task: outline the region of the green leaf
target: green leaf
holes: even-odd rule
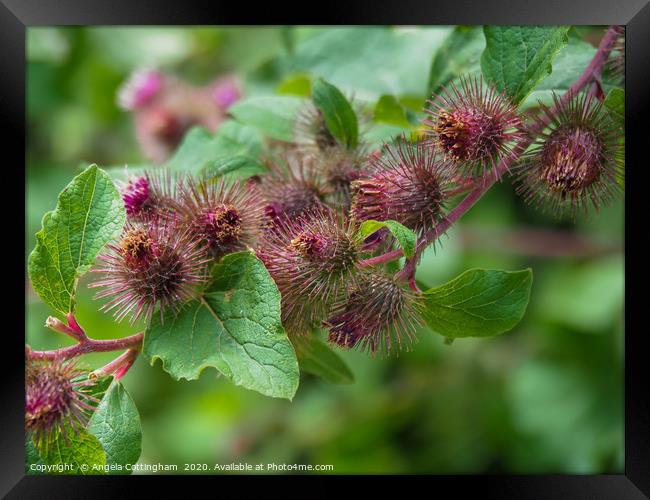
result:
[[[212,175],[237,174],[244,177],[250,172],[243,173],[243,170],[250,170],[257,173],[262,168],[257,159],[261,151],[261,138],[256,130],[233,120],[223,122],[215,136],[199,126],[189,130],[172,158],[166,163],[166,167],[174,171],[184,171],[193,174],[208,172]]]
[[[499,91],[505,91],[512,99],[515,104],[521,103],[537,85],[541,80],[552,72],[552,60],[568,42],[568,26],[555,27],[539,26],[485,26],[484,31],[486,42],[486,47],[481,58],[481,64],[483,75],[496,86]]]
[[[166,162],[165,166],[173,171],[186,171],[193,174],[208,165],[213,161],[214,157],[220,154],[217,150],[214,143],[214,136],[204,128],[200,127],[192,127],[185,135],[181,143],[176,150],[173,156]]]
[[[426,96],[429,67],[436,51],[453,28],[444,26],[428,27],[391,27],[365,26],[363,27],[339,27],[335,29],[323,28],[310,28],[308,33],[297,43],[295,52],[290,61],[291,72],[302,72],[322,77],[348,94],[353,92],[356,98],[375,102],[381,95],[412,96],[422,99]]]
[[[95,165],[92,165],[75,177],[60,194],[55,210],[45,214],[42,220],[42,229],[36,234],[37,244],[29,257],[28,266],[29,277],[35,290],[44,302],[62,313],[74,311],[77,279],[88,270],[105,244],[120,232],[125,222],[126,215],[122,199],[109,176]]]
[[[358,141],[358,123],[356,115],[350,104],[341,91],[321,78],[313,82],[312,98],[315,105],[323,114],[327,127],[334,137],[342,144],[349,148],[356,148]]]
[[[66,440],[61,434],[43,450],[36,450],[43,464],[52,468],[44,472],[50,474],[77,475],[103,475],[106,462],[106,455],[99,440],[84,429],[74,430],[69,428],[66,432]],[[35,458],[32,449],[31,459]]]
[[[96,409],[87,427],[88,431],[98,439],[106,453],[106,464],[111,465],[115,464],[123,466],[136,464],[141,452],[141,442],[142,438],[140,417],[134,402],[122,384],[118,381],[114,381],[106,392]]]
[[[358,231],[359,237],[364,239],[371,234],[384,227],[388,228],[391,233],[395,237],[402,248],[404,256],[408,258],[413,257],[417,240],[417,236],[413,231],[394,220],[381,221],[371,220],[367,220],[362,223]]]
[[[25,433],[25,474],[42,474],[44,471],[37,469],[38,466],[46,465],[40,455],[39,451],[34,443],[32,438],[31,433]]]
[[[418,123],[416,115],[412,111],[401,104],[395,96],[384,95],[375,103],[373,121],[409,128]]]
[[[267,168],[259,161],[251,157],[243,155],[238,155],[218,161],[204,168],[201,173],[213,178],[224,176],[240,179],[244,179],[267,172]]]
[[[280,94],[287,94],[306,98],[310,98],[312,93],[311,84],[311,78],[305,74],[297,74],[285,79],[278,87],[276,91]]]
[[[228,120],[220,126],[213,140],[212,150],[216,159],[220,159],[242,155],[249,156],[256,159],[262,151],[262,139],[258,130],[251,126],[246,125],[233,120]]]
[[[293,341],[299,363],[300,369],[310,374],[318,376],[331,383],[338,384],[349,384],[354,382],[354,376],[348,367],[338,354],[333,351],[328,347],[314,335],[297,336]]]
[[[513,272],[494,270],[471,269],[445,284],[428,290],[423,293],[425,307],[422,313],[423,318],[431,329],[451,339],[463,337],[482,337],[496,335],[512,329],[523,317],[529,300],[532,278],[532,269]]]
[[[621,126],[624,126],[625,114],[625,91],[620,88],[613,88],[607,95],[604,103],[605,107],[611,111],[612,115]]]
[[[266,135],[275,139],[288,142],[293,140],[295,117],[305,100],[289,96],[258,96],[241,100],[232,105],[229,109],[229,113],[242,123],[252,126],[259,130]]]
[[[477,26],[458,26],[445,40],[435,55],[431,68],[428,87],[431,93],[436,92],[460,75],[480,73],[480,58],[485,46],[485,38],[482,28]]]
[[[521,106],[521,109],[526,109],[532,107],[537,106],[540,101],[550,107],[553,103],[552,94],[561,95],[567,91],[573,83],[577,80],[587,67],[595,54],[596,50],[592,45],[577,37],[573,36],[569,36],[569,43],[563,48],[562,48],[553,61],[553,71],[536,86],[533,91],[524,101]]]
[[[299,370],[294,350],[282,326],[280,316],[280,293],[265,267],[252,253],[246,251],[228,255],[214,268],[213,281],[199,301],[192,302],[176,315],[169,311],[161,324],[160,318],[154,318],[145,335],[143,353],[149,357],[152,364],[158,359],[162,360],[163,368],[175,379],[197,379],[204,368],[213,366],[234,383],[272,397],[293,398],[299,384]]]

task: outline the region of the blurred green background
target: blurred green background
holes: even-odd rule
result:
[[[304,373],[294,402],[272,399],[234,386],[208,368],[198,381],[175,382],[160,368],[140,358],[124,380],[141,413],[143,432],[142,462],[173,464],[242,462],[332,464],[336,473],[610,473],[623,471],[623,202],[619,202],[575,224],[559,222],[523,205],[507,180],[491,190],[433,250],[427,251],[417,278],[433,287],[472,267],[535,270],[532,296],[526,316],[516,330],[495,338],[458,340],[447,346],[440,335],[423,329],[413,351],[388,359],[372,359],[358,352],[341,352],[357,378],[353,385],[332,385]],[[298,87],[304,76],[320,75],[363,99],[375,100],[382,94],[395,94],[418,110],[425,97],[433,55],[453,28],[144,28],[28,28],[27,254],[33,248],[42,215],[55,207],[57,195],[83,164],[116,165],[143,163],[130,115],[116,107],[116,90],[133,70],[144,65],[158,67],[201,86],[222,73],[233,72],[242,78],[245,97]],[[99,312],[84,278],[79,289],[78,319],[95,338],[115,338],[138,330]],[[50,311],[27,285],[27,341],[36,349],[57,348],[71,342],[42,326]],[[597,43],[603,28],[582,28],[571,35],[583,43]],[[85,360],[92,368],[111,360],[111,354],[86,356]],[[553,247],[560,255],[545,255]]]

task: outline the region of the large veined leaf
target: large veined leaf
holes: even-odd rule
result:
[[[354,93],[355,97],[364,100],[377,100],[381,94],[425,98],[427,91],[429,64],[438,48],[452,29],[451,27],[393,28],[373,26],[374,27],[348,27],[333,29],[311,29],[296,45],[295,52],[290,60],[290,66],[294,72],[301,72],[322,77],[342,90],[345,94]]]
[[[170,160],[165,164],[171,171],[181,171],[195,174],[205,172],[215,175],[220,175],[247,167],[261,169],[257,158],[261,150],[261,138],[256,130],[246,125],[231,120],[223,123],[215,135],[200,127],[194,127],[187,132],[182,142]]]
[[[295,352],[282,326],[280,316],[280,293],[265,267],[252,253],[244,251],[228,255],[215,267],[212,282],[200,300],[192,302],[177,314],[168,312],[161,323],[160,318],[154,318],[145,335],[143,352],[153,363],[157,359],[161,359],[164,369],[174,378],[197,379],[204,368],[213,367],[236,384],[269,396],[291,399],[297,389],[299,381],[299,370]]]
[[[540,101],[547,106],[551,106],[553,102],[552,96],[554,93],[559,96],[565,93],[570,87],[580,76],[588,66],[596,51],[595,47],[581,39],[575,36],[570,36],[568,44],[562,48],[552,62],[553,69],[552,73],[545,77],[534,89],[521,105],[522,110],[538,105]]]
[[[42,228],[36,235],[37,243],[28,260],[28,272],[34,289],[45,303],[64,314],[73,311],[75,306],[75,291],[78,278],[88,270],[105,244],[117,235],[122,229],[126,216],[123,202],[119,193],[108,175],[95,165],[92,165],[74,178],[60,194],[55,210],[45,214],[42,221]]]
[[[481,64],[483,75],[501,91],[505,92],[510,96],[514,103],[518,104],[524,100],[543,78],[551,73],[553,59],[566,44],[568,40],[568,26],[555,27],[535,26],[485,26],[484,31],[486,42],[486,47],[481,58]]]
[[[140,457],[142,436],[139,413],[130,395],[119,381],[114,381],[104,395],[97,407],[88,425],[88,431],[98,439],[106,453],[106,465],[114,465],[123,466],[135,464]]]
[[[532,273],[530,269],[512,272],[497,270],[472,269],[465,272],[447,283],[423,292],[424,302],[423,318],[431,329],[451,339],[463,337],[482,337],[496,335],[512,329],[522,318],[528,304],[532,282]]]
[[[229,113],[242,123],[255,127],[267,136],[284,141],[292,141],[296,116],[299,110],[304,104],[304,99],[288,96],[258,96],[240,100],[229,108]]]
[[[46,448],[38,449],[28,440],[26,444],[26,470],[31,474],[93,475],[101,475],[105,474],[106,455],[99,440],[83,428],[75,430],[67,429],[65,439],[61,433]]]

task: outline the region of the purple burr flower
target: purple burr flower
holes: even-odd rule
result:
[[[343,288],[354,281],[357,270],[356,265],[360,258],[360,242],[355,236],[354,227],[344,214],[326,209],[322,209],[294,219],[284,219],[279,221],[274,231],[268,231],[259,245],[258,254],[276,283],[282,295],[282,313],[283,321],[290,333],[307,333],[324,318],[330,305],[341,296]]]
[[[132,74],[125,84],[120,89],[118,95],[118,103],[122,109],[131,111],[145,107],[148,104],[156,97],[163,87],[164,78],[162,74],[153,70],[138,70]]]
[[[66,439],[67,433],[78,431],[87,424],[89,416],[93,410],[98,400],[89,393],[88,389],[93,383],[82,377],[86,372],[78,367],[74,361],[65,362],[57,359],[53,361],[40,361],[28,360],[26,367],[25,418],[25,430],[32,433],[33,439],[36,445],[42,448],[47,448],[57,436],[61,435]]]
[[[430,148],[422,142],[412,144],[403,137],[394,143],[383,148],[383,154],[369,157],[369,167],[370,175],[352,183],[352,216],[358,222],[366,220],[395,220],[421,234],[433,228],[444,215],[444,204],[453,185],[453,169],[449,162],[442,159]]]
[[[414,332],[420,321],[418,313],[419,304],[417,295],[398,284],[392,276],[379,272],[372,271],[363,273],[350,288],[346,297],[335,304],[332,315],[323,324],[329,328],[329,340],[332,344],[346,348],[357,347],[374,355],[378,352],[388,354],[410,347],[410,343],[415,340]]]
[[[432,107],[426,111],[430,117],[422,122],[429,127],[426,132],[432,144],[440,149],[446,157],[453,161],[465,176],[482,176],[488,168],[494,167],[500,159],[515,156],[512,144],[522,137],[521,122],[515,107],[506,96],[477,78],[461,78],[459,86],[453,84],[448,88],[428,101]]]
[[[546,128],[523,158],[517,173],[517,190],[526,201],[558,215],[569,215],[574,218],[579,211],[586,212],[590,206],[597,210],[600,206],[609,202],[622,190],[621,181],[623,177],[621,135],[621,129],[600,102],[586,94],[582,94],[562,105],[558,98],[554,97],[557,113],[542,105],[543,116],[537,118],[539,125]]]
[[[200,240],[194,237],[189,228],[180,226],[175,218],[154,218],[141,222],[128,221],[118,242],[107,245],[107,251],[98,257],[100,265],[90,271],[102,274],[101,279],[89,285],[93,288],[101,288],[95,298],[111,298],[101,309],[107,311],[113,311],[118,322],[131,314],[131,323],[141,318],[148,322],[157,306],[162,320],[167,309],[177,310],[187,301],[197,296],[201,284],[206,280],[206,268],[208,261],[205,247]]]

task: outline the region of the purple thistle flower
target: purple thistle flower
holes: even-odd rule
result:
[[[241,91],[234,78],[222,78],[212,86],[212,97],[214,101],[221,109],[226,110],[233,104],[241,98]]]
[[[94,384],[86,378],[81,377],[87,372],[79,368],[74,361],[65,362],[57,359],[53,361],[40,361],[28,360],[26,365],[25,414],[25,429],[32,434],[35,444],[42,448],[47,448],[60,434],[66,439],[67,433],[78,431],[86,425],[90,415],[99,401],[88,392],[88,388]]]
[[[118,104],[122,109],[131,111],[145,107],[148,104],[156,97],[163,88],[164,78],[162,74],[153,70],[136,70],[129,78],[120,89],[118,93]]]
[[[180,226],[175,218],[155,218],[140,222],[128,221],[119,242],[107,244],[107,251],[98,257],[101,264],[90,271],[103,274],[101,279],[89,285],[92,288],[103,288],[96,295],[97,299],[109,297],[109,301],[100,310],[112,311],[119,322],[130,314],[132,323],[141,318],[148,322],[157,306],[162,320],[168,307],[176,311],[187,301],[196,297],[200,286],[206,279],[206,269],[208,261],[205,247],[200,240],[193,235],[189,228]]]
[[[358,222],[366,220],[396,220],[421,235],[436,226],[444,216],[444,204],[454,184],[453,168],[450,163],[439,158],[432,149],[422,142],[412,144],[403,137],[383,148],[384,154],[370,156],[368,169],[372,173],[367,177],[352,183],[353,198],[351,212],[354,219]]]
[[[279,161],[270,161],[269,172],[261,179],[260,188],[266,201],[264,210],[267,221],[271,227],[284,218],[294,219],[304,213],[323,207],[327,192],[322,177],[315,168],[316,161],[314,157],[301,154],[287,154]]]
[[[520,129],[522,124],[515,107],[504,94],[499,92],[490,85],[484,84],[482,78],[461,78],[459,86],[452,84],[440,94],[434,95],[429,102],[431,108],[424,111],[431,116],[422,122],[429,127],[426,131],[431,143],[439,148],[447,158],[453,161],[465,176],[482,176],[488,168],[496,166],[499,160],[505,158],[514,158],[516,154],[513,150],[512,143],[522,138],[523,134]]]
[[[574,218],[579,210],[587,211],[590,204],[597,211],[600,206],[609,202],[622,190],[620,182],[623,178],[621,129],[598,100],[583,93],[562,106],[558,97],[553,96],[557,112],[553,113],[548,107],[541,105],[543,116],[537,118],[538,126],[546,128],[523,158],[517,173],[517,192],[523,195],[526,202],[537,205],[558,215],[569,214]]]
[[[122,195],[127,215],[129,216],[133,216],[139,213],[149,198],[149,181],[144,175],[128,182],[127,186],[122,190]]]
[[[169,216],[173,214],[176,207],[175,196],[175,185],[181,177],[173,176],[167,171],[159,171],[153,172],[146,172],[140,176],[129,179],[127,183],[121,183],[120,190],[127,215],[130,220],[137,220],[150,218],[154,216]]]
[[[348,348],[357,347],[374,355],[379,351],[386,355],[404,348],[408,349],[415,339],[414,332],[420,322],[418,297],[415,293],[400,286],[392,276],[376,271],[362,273],[351,286],[346,297],[334,305],[333,314],[323,324],[329,328],[329,341],[339,347]]]
[[[194,126],[200,126],[212,132],[216,131],[225,119],[224,111],[215,104],[210,88],[197,88],[171,75],[165,75],[164,87],[152,102],[146,106],[134,110],[135,127],[137,139],[147,158],[156,163],[162,163],[171,156],[178,146],[187,131]]]
[[[267,232],[258,249],[258,256],[264,263],[277,285],[282,295],[282,318],[286,328],[292,333],[307,333],[324,318],[331,303],[340,297],[343,288],[354,281],[360,256],[360,242],[355,236],[354,227],[344,214],[327,209],[322,209],[295,219],[282,219],[273,231]]]
[[[164,105],[157,105],[135,114],[136,136],[147,156],[157,163],[161,163],[172,155],[173,151],[177,148],[188,129],[197,123],[183,114],[184,113]]]
[[[230,253],[246,249],[255,243],[262,227],[264,211],[264,207],[258,187],[246,182],[220,180],[216,181],[205,178],[198,183],[189,177],[182,185],[180,197],[179,211],[184,221],[190,228],[193,235],[207,244],[211,257],[218,258]]]

